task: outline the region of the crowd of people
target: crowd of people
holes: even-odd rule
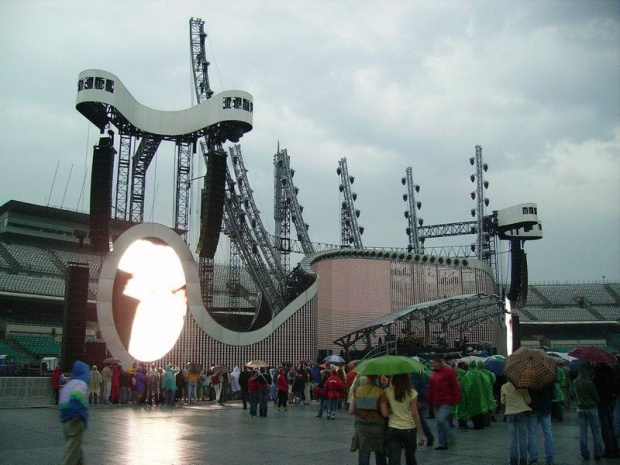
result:
[[[540,389],[519,389],[502,375],[492,373],[479,361],[449,363],[436,356],[431,358],[426,371],[389,376],[359,375],[353,370],[354,364],[318,364],[307,361],[273,367],[235,366],[230,372],[226,367],[214,365],[206,369],[192,363],[181,369],[168,365],[162,369],[136,363],[126,371],[118,364],[106,365],[101,372],[93,365],[87,377],[80,371],[81,379],[88,379],[84,398],[90,404],[139,404],[169,406],[209,401],[221,404],[233,399],[239,400],[252,417],[267,418],[270,402],[277,412],[288,412],[291,407],[316,404],[316,417],[334,421],[339,411],[347,411],[355,417],[351,451],[358,451],[360,465],[369,464],[373,452],[377,464],[399,464],[403,454],[407,465],[415,464],[416,447],[424,445],[440,451],[455,447],[456,433],[488,428],[501,419],[507,426],[510,465],[554,465],[555,453],[552,420],[562,423],[565,410],[575,403],[580,430],[579,451],[583,459],[620,458],[618,436],[620,432],[620,364],[613,368],[609,365],[582,363],[577,374],[565,366],[558,365],[556,380]],[[544,462],[539,460],[538,450],[539,428],[543,437]],[[61,369],[52,381],[62,391]],[[435,431],[430,427],[429,418],[435,418]],[[588,446],[589,435],[593,449]]]

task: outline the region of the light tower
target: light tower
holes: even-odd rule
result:
[[[341,179],[341,183],[339,189],[344,198],[341,204],[341,248],[349,248],[353,245],[354,249],[363,249],[361,235],[363,234],[364,228],[358,225],[357,219],[360,215],[360,211],[355,208],[355,201],[358,195],[351,190],[351,185],[356,179],[348,174],[347,162],[346,158],[342,158],[337,169],[337,173]]]
[[[423,253],[423,245],[424,239],[420,238],[418,226],[422,227],[423,223],[423,219],[417,217],[417,210],[421,209],[422,203],[415,200],[415,194],[420,192],[420,186],[414,184],[412,172],[412,167],[406,167],[406,176],[401,179],[402,184],[407,186],[407,193],[403,195],[403,200],[407,203],[408,209],[403,213],[408,222],[406,233],[409,239],[408,248],[408,252]]]

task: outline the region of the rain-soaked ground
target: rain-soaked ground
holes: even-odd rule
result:
[[[182,405],[170,408],[142,406],[96,405],[90,410],[90,419],[84,442],[85,461],[89,464],[179,464],[276,465],[357,464],[357,453],[349,452],[354,419],[341,410],[334,421],[316,417],[317,405],[291,406],[288,412],[276,412],[270,403],[268,418],[250,417],[237,401],[222,407],[209,401],[194,405]],[[65,445],[56,407],[0,409],[0,464],[59,464]],[[507,428],[500,415],[499,421],[481,431],[456,432],[456,444],[445,451],[437,451],[432,447],[421,446],[416,454],[418,464],[467,465],[496,465],[509,463]],[[587,464],[580,456],[576,413],[574,409],[566,412],[564,423],[553,422],[556,465]],[[541,437],[539,441],[539,463],[545,463]],[[620,460],[602,460],[601,465],[607,462],[620,464]],[[434,431],[434,420],[429,420]]]

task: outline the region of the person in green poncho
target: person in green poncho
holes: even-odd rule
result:
[[[475,361],[470,364],[467,372],[464,376],[462,389],[466,407],[466,415],[472,419],[474,429],[482,429],[484,426],[484,415],[491,410],[494,405],[492,394],[492,387],[488,376],[480,370],[478,362]]]
[[[466,430],[469,428],[468,423],[471,419],[468,412],[467,403],[464,396],[462,396],[460,403],[455,406],[454,416],[457,420],[459,430]],[[462,392],[464,388],[464,378],[467,372],[467,364],[464,362],[459,362],[457,366],[457,379]]]

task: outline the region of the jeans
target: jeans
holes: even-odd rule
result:
[[[585,410],[578,410],[577,411],[580,434],[580,451],[583,458],[590,458],[588,447],[587,433],[589,424],[593,438],[594,452],[594,457],[601,457],[603,454],[603,448],[602,444],[600,423],[597,409]]]
[[[600,400],[598,406],[598,412],[600,423],[602,440],[603,440],[605,455],[616,455],[620,453],[620,449],[613,425],[613,412],[615,405],[615,401]]]
[[[258,392],[249,393],[250,414],[251,416],[255,416],[257,415],[257,411],[259,396]]]
[[[327,400],[326,398],[322,396],[318,396],[317,400],[318,400],[319,405],[318,414],[316,415],[321,416],[322,416],[325,405],[326,400]]]
[[[449,431],[450,425],[452,406],[450,405],[440,405],[434,407],[434,413],[436,420],[438,441],[438,445],[443,447],[447,447],[448,439],[448,435],[450,435],[450,439],[452,439],[453,433]]]
[[[269,389],[259,389],[258,393],[259,409],[259,415],[262,417],[266,417],[267,415]]]
[[[405,452],[406,465],[416,465],[415,453],[417,448],[416,439],[416,429],[397,429],[388,427],[385,436],[387,453],[390,465],[400,465],[401,461],[401,456],[403,448]]]
[[[519,465],[519,458],[521,459],[521,463],[527,463],[527,433],[528,421],[526,413],[518,413],[516,414],[510,414],[506,415],[507,426],[510,438],[510,465]]]
[[[419,407],[418,410],[422,429],[428,441],[434,441],[434,436],[428,423],[427,418],[428,410],[427,412],[427,407]]]
[[[104,384],[103,382],[104,387],[102,399],[102,403],[106,404],[109,403],[110,399],[111,387],[111,381],[104,381]]]
[[[339,399],[337,398],[331,398],[329,399],[328,410],[328,415],[333,414],[335,414],[335,412],[338,406],[338,403]]]
[[[554,463],[554,441],[551,426],[551,417],[550,413],[532,412],[527,413],[528,431],[528,452],[530,461],[538,461],[537,438],[537,426],[540,425],[543,431],[544,440],[545,458],[547,463]]]
[[[613,417],[614,431],[617,437],[620,437],[620,399],[619,397],[616,401]]]
[[[120,399],[121,404],[126,404],[130,402],[131,402],[132,391],[131,387],[126,386],[122,386],[121,389],[121,401]]]
[[[173,389],[163,389],[164,393],[164,399],[165,405],[170,406],[173,404],[173,403],[175,392]]]
[[[358,465],[370,465],[371,451],[367,451],[359,449],[358,452],[359,453],[358,458]],[[376,465],[387,465],[386,456],[387,455],[375,452],[375,461]]]
[[[195,381],[189,381],[187,385],[187,397],[190,402],[193,400],[197,400],[197,382]]]
[[[97,401],[98,397],[97,393],[92,393],[90,394],[89,395],[89,404],[97,404]]]

